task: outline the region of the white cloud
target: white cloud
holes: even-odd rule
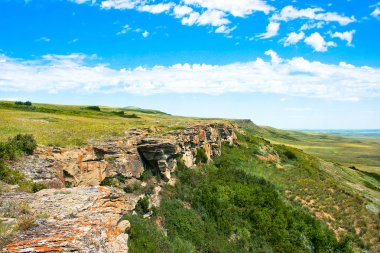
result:
[[[160,4],[150,5],[142,5],[137,8],[139,11],[144,12],[148,12],[154,14],[158,14],[160,13],[169,11],[174,5],[174,3],[168,3],[162,4],[164,3],[158,3]]]
[[[379,18],[380,14],[380,7],[379,7],[375,8],[375,10],[371,13],[371,17],[372,16],[376,18]]]
[[[195,24],[198,19],[200,15],[198,12],[194,12],[190,13],[187,17],[184,17],[181,21],[182,24],[184,25],[193,26],[191,25]]]
[[[198,18],[197,20],[197,24],[202,25],[222,26],[223,25],[228,24],[231,22],[229,20],[225,18],[226,14],[224,12],[216,10],[207,10],[201,14]]]
[[[72,2],[79,4],[83,4],[88,2],[92,2],[90,3],[94,4],[96,3],[96,0],[69,0]],[[28,2],[32,0],[27,0],[29,1],[25,1]]]
[[[323,21],[328,22],[337,22],[341,25],[344,26],[356,21],[354,16],[349,17],[340,15],[334,12],[326,12],[321,8],[316,8],[298,9],[292,6],[285,6],[279,14],[275,14],[270,18],[273,20],[286,21],[286,22],[291,20],[298,19],[307,19]]]
[[[337,32],[333,33],[329,32],[330,36],[333,38],[339,38],[339,39],[347,41],[347,45],[349,46],[353,45],[351,44],[352,42],[353,36],[356,31],[354,30],[350,30],[352,31],[348,31],[341,33],[342,32]]]
[[[243,18],[246,17],[254,12],[263,12],[267,14],[271,11],[275,10],[275,8],[267,4],[265,0],[211,0],[183,0],[179,3],[154,1],[148,0],[99,0],[97,5],[95,0],[67,0],[80,4],[91,2],[103,9],[117,9],[122,10],[129,9],[133,9],[140,12],[148,12],[153,14],[166,13],[180,19],[182,24],[189,26],[195,25],[202,26],[210,26],[219,27],[214,31],[217,33],[229,33],[235,29],[233,28],[228,28],[226,25],[232,22],[228,19],[231,16]],[[124,30],[117,34],[122,34],[128,32]]]
[[[52,40],[50,38],[46,37],[42,37],[36,40],[38,42],[49,42]]]
[[[280,24],[275,22],[271,22],[267,25],[266,32],[264,33],[259,35],[258,37],[262,39],[265,39],[273,37],[277,35],[280,27]]]
[[[275,8],[269,5],[265,1],[259,0],[203,0],[183,0],[184,3],[188,5],[193,5],[212,10],[220,10],[224,12],[230,13],[234,16],[240,17],[244,17],[251,14],[255,11],[260,11],[267,14]]]
[[[267,50],[265,53],[265,55],[267,55],[271,57],[271,63],[274,64],[278,64],[282,62],[283,61],[278,55],[275,51],[271,50]]]
[[[108,9],[113,9],[111,8],[118,9],[133,9],[137,6],[144,2],[145,1],[139,0],[106,0],[101,2],[101,8]]]
[[[378,19],[380,18],[380,2],[379,2],[376,4],[369,7],[375,7],[375,9],[371,12],[371,16],[372,16]]]
[[[142,34],[143,37],[146,38],[149,36],[149,32],[148,31],[144,31]]]
[[[215,30],[215,33],[229,34],[231,32],[236,29],[236,26],[231,28],[228,27],[224,25],[223,25],[219,27]]]
[[[328,50],[328,47],[332,47],[337,45],[333,42],[332,41],[326,42],[322,36],[317,32],[316,32],[305,38],[304,42],[314,48],[314,51],[320,52],[324,52]]]
[[[230,21],[224,17],[227,15],[224,12],[216,10],[207,10],[201,14],[197,12],[192,12],[188,15],[182,18],[182,24],[191,26],[195,24],[199,26],[204,26],[208,25],[215,26],[222,26],[230,23]]]
[[[288,34],[288,36],[283,40],[284,42],[284,46],[287,46],[296,44],[301,40],[305,38],[305,36],[304,32],[301,31],[300,33],[293,32]]]
[[[122,30],[121,30],[115,34],[119,35],[126,34],[127,32],[131,30],[130,26],[127,24],[123,26]]]
[[[178,18],[181,18],[193,12],[193,9],[190,7],[182,5],[178,5],[174,7],[173,11],[174,15]]]
[[[312,22],[314,21],[310,22],[309,22],[302,25],[300,29],[301,31],[306,30],[315,29],[313,28],[321,29],[325,24],[326,23],[322,21],[316,22]]]
[[[129,93],[146,95],[161,93],[189,93],[218,94],[231,92],[258,93],[269,93],[287,96],[295,96],[312,97],[335,100],[356,100],[367,97],[373,97],[380,98],[380,68],[358,67],[343,62],[338,65],[309,61],[301,57],[297,57],[290,59],[281,59],[273,50],[269,50],[265,53],[271,56],[271,62],[259,58],[251,62],[224,65],[186,64],[178,64],[166,67],[162,66],[155,66],[151,68],[121,69],[113,69],[103,64],[93,65],[86,64],[87,59],[85,55],[78,54],[66,55],[48,55],[39,60],[35,61],[15,59],[0,55],[0,91],[51,92],[59,93],[63,91],[97,93]]]

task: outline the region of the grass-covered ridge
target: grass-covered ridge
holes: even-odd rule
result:
[[[201,123],[221,122],[226,120],[218,119],[189,118],[169,115],[163,112],[155,110],[144,109],[133,107],[119,108],[100,106],[84,106],[64,105],[42,104],[32,103],[32,105],[19,105],[14,102],[0,101],[0,141],[5,141],[9,138],[21,133],[25,133],[32,134],[40,145],[71,146],[80,146],[124,135],[126,130],[133,128],[150,128],[158,134],[164,134],[168,131],[182,129],[186,126]]]

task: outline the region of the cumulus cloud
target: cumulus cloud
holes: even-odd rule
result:
[[[326,42],[324,38],[317,32],[316,32],[305,38],[304,42],[314,48],[314,51],[321,52],[326,52],[328,49],[328,47],[332,47],[336,46],[336,43],[332,42],[333,41]]]
[[[230,23],[230,21],[224,17],[226,17],[226,15],[224,12],[217,10],[207,10],[200,15],[197,20],[197,24],[201,25],[205,25],[220,26]]]
[[[378,19],[380,18],[380,2],[378,2],[378,3],[370,7],[375,7],[375,9],[371,12],[371,16],[372,16]]]
[[[178,5],[174,7],[173,12],[174,14],[177,18],[181,18],[193,12],[193,9],[191,7],[183,5]]]
[[[280,24],[275,22],[271,22],[267,25],[266,30],[266,32],[259,35],[258,36],[259,38],[264,39],[270,38],[276,36],[278,33],[280,26]]]
[[[271,63],[276,65],[277,64],[281,63],[283,61],[275,51],[271,50],[267,50],[265,53],[265,55],[267,55],[271,57]]]
[[[340,32],[334,32],[336,33],[329,32],[330,36],[333,38],[338,38],[346,41],[348,46],[352,46],[352,42],[354,33],[357,31],[353,30],[350,30],[352,31],[347,31],[342,33]]]
[[[185,25],[191,26],[195,24],[197,21],[200,15],[198,12],[191,12],[188,16],[184,17],[181,21],[182,24]]]
[[[223,25],[219,27],[215,30],[215,33],[229,34],[230,33],[237,28],[235,27],[237,26],[233,27],[230,28],[224,25]]]
[[[179,3],[169,2],[164,2],[156,3],[156,1],[140,0],[101,0],[97,2],[96,0],[67,0],[80,4],[91,2],[103,9],[120,9],[118,10],[133,9],[142,12],[148,12],[154,14],[166,13],[173,16],[178,19],[181,19],[181,24],[189,26],[195,25],[202,26],[211,26],[218,27],[214,32],[228,34],[236,28],[224,26],[231,23],[229,16],[244,18],[250,15],[254,12],[263,12],[266,14],[276,9],[262,0],[236,0],[232,1],[228,0],[183,0]],[[154,2],[156,4],[150,4],[150,2]]]
[[[138,7],[138,10],[142,12],[148,12],[153,14],[157,14],[169,11],[174,5],[174,3],[168,3],[164,4],[162,3],[158,3],[160,4],[148,5],[142,5]]]
[[[106,1],[101,1],[100,6],[104,9],[133,9],[144,1],[140,0],[104,0]]]
[[[226,15],[224,12],[216,10],[207,10],[200,14],[200,13],[194,11],[190,13],[190,14],[183,17],[181,22],[185,25],[191,26],[195,24],[199,26],[205,26],[210,25],[216,27],[220,27],[230,23],[230,21],[224,17],[226,17]]]
[[[270,93],[291,96],[299,96],[338,100],[356,100],[366,97],[380,97],[380,69],[367,67],[358,67],[342,62],[338,65],[326,64],[297,57],[290,59],[282,59],[274,50],[269,50],[265,53],[271,57],[270,62],[259,58],[254,61],[243,63],[234,63],[225,65],[187,64],[178,64],[170,66],[155,66],[151,68],[139,67],[135,69],[113,69],[103,64],[93,65],[87,64],[88,56],[80,54],[64,55],[48,55],[38,60],[31,61],[10,58],[4,55],[0,55],[0,91],[53,92],[70,91],[74,92],[105,93],[118,93],[122,92],[147,95],[161,93],[189,93],[218,94],[232,92]]]
[[[185,4],[199,6],[203,8],[221,10],[221,11],[230,13],[234,16],[239,17],[244,17],[251,14],[255,11],[259,11],[267,14],[275,8],[269,5],[265,1],[259,0],[236,0],[232,1],[228,0],[183,0]]]
[[[344,16],[334,12],[326,12],[321,8],[316,8],[298,9],[292,6],[287,6],[282,9],[280,13],[274,14],[271,18],[272,20],[285,21],[285,22],[296,19],[307,19],[320,21],[331,22],[337,22],[341,25],[344,26],[356,21],[355,17],[353,16],[350,17]]]
[[[284,44],[284,46],[288,46],[296,44],[300,41],[305,38],[305,33],[301,31],[300,33],[293,32],[289,33],[287,37],[283,40]]]

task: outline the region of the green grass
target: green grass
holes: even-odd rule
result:
[[[361,247],[375,247],[378,237],[380,220],[377,213],[369,210],[368,206],[380,207],[379,202],[380,197],[378,189],[370,189],[377,184],[376,179],[359,171],[343,168],[332,163],[325,162],[305,153],[298,149],[278,144],[271,144],[263,139],[250,135],[239,137],[240,148],[232,148],[224,145],[222,156],[214,161],[219,168],[237,167],[252,175],[264,178],[278,187],[284,196],[295,203],[306,208],[317,217],[325,222],[340,236],[349,235]],[[273,151],[281,157],[281,163],[271,163],[258,159],[257,154],[258,146],[269,145],[273,147]],[[287,156],[288,152],[294,153],[291,157]],[[368,188],[368,183],[372,184]]]
[[[45,184],[39,183],[35,183],[26,178],[21,172],[10,168],[8,162],[17,160],[19,156],[26,154],[32,154],[36,147],[36,143],[32,135],[24,135],[20,134],[12,138],[9,138],[7,142],[0,142],[0,184],[4,183],[12,185],[17,185],[19,191],[32,192],[36,192],[41,190],[47,188]]]
[[[326,225],[315,219],[300,207],[295,207],[289,204],[278,192],[275,186],[261,178],[250,175],[242,170],[243,162],[234,164],[224,164],[223,168],[219,168],[213,164],[205,165],[192,170],[185,168],[180,163],[177,172],[178,181],[176,186],[166,186],[163,192],[163,198],[159,207],[155,209],[151,221],[143,220],[137,215],[125,217],[131,221],[131,225],[129,245],[131,252],[158,252],[351,252],[349,241],[345,240],[338,242],[335,237],[333,232],[328,229]],[[222,157],[227,160],[231,154],[227,154]],[[167,237],[163,237],[163,231],[167,232]]]
[[[260,127],[248,121],[238,121],[237,123],[240,125],[250,134],[256,135],[270,140],[272,143],[283,144],[300,149],[312,155],[334,163],[342,165],[342,168],[349,171],[349,167],[355,166],[356,168],[364,173],[369,172],[373,177],[380,176],[380,138],[376,137],[346,137],[326,134],[312,133],[276,129],[271,127]],[[363,178],[365,176],[361,175],[359,177]]]
[[[88,106],[75,106],[44,104],[35,104],[34,102],[32,107],[17,105],[13,102],[0,101],[0,141],[5,141],[9,138],[21,133],[33,134],[39,144],[57,146],[81,146],[125,135],[125,131],[131,128],[144,128],[151,129],[152,134],[163,135],[169,131],[174,130],[182,129],[186,126],[208,122],[208,123],[225,122],[223,119],[212,119],[191,118],[172,116],[162,112],[154,110],[148,110],[137,108],[116,108],[99,106],[100,111],[88,109]],[[123,114],[115,113],[116,112],[123,112]]]

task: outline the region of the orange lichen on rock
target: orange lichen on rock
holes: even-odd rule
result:
[[[11,244],[7,245],[4,251],[9,253],[20,252],[127,252],[127,235],[122,235],[127,225],[119,226],[119,222],[125,213],[132,210],[140,197],[125,194],[123,191],[102,186],[98,187],[76,188],[69,188],[62,192],[62,190],[51,189],[43,190],[33,195],[34,199],[30,204],[31,208],[36,209],[44,208],[49,216],[47,220],[30,229],[19,234]]]

